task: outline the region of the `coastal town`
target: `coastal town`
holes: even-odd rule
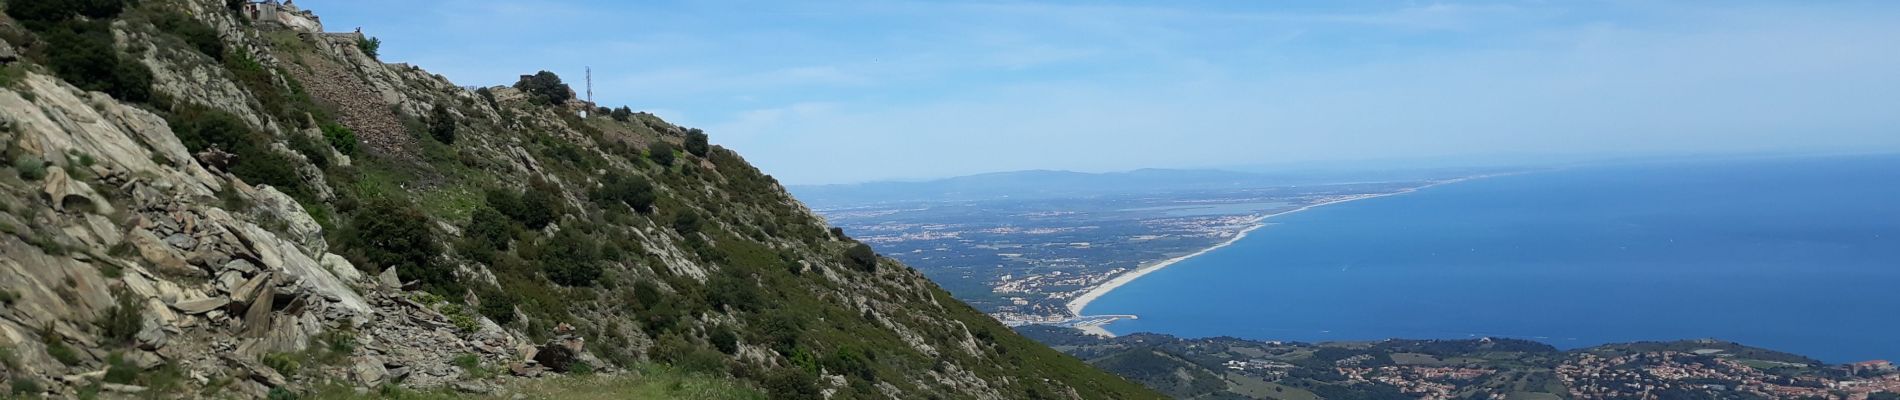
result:
[[[1186,257],[1235,240],[1249,230],[1263,226],[1263,217],[1321,205],[1393,194],[1428,184],[1424,182],[1384,183],[1236,189],[1213,192],[1092,197],[1068,199],[959,201],[841,206],[817,210],[857,239],[922,271],[958,297],[1008,325],[1103,323],[1101,318],[1079,318],[1077,309],[1114,287]]]
[[[1534,341],[1494,338],[1455,340],[1386,340],[1363,342],[1311,343],[1249,340],[1228,337],[1192,339],[1147,333],[1111,338],[1087,335],[1064,329],[1037,327],[1021,330],[1030,336],[1109,370],[1161,387],[1178,388],[1169,394],[1179,398],[1219,398],[1230,397],[1284,399],[1328,398],[1461,400],[1465,399],[1571,398],[1576,399],[1890,399],[1900,395],[1900,373],[1890,361],[1876,360],[1833,365],[1797,355],[1714,340],[1612,344],[1565,351]]]

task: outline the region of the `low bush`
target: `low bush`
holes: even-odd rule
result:
[[[145,327],[141,312],[143,308],[135,295],[125,290],[116,290],[114,294],[117,302],[106,310],[95,323],[101,330],[103,336],[119,345],[129,345],[134,343],[136,335]]]
[[[780,368],[768,374],[764,379],[763,388],[771,399],[816,399],[823,398],[823,394],[816,383],[819,379],[815,374],[800,368]]]
[[[540,230],[553,222],[562,211],[561,203],[553,190],[541,190],[536,187],[546,188],[545,183],[538,183],[519,195],[504,189],[491,189],[485,193],[485,199],[490,207],[533,230]]]
[[[570,287],[593,286],[603,273],[598,241],[575,229],[563,229],[550,239],[538,250],[543,269],[549,280],[557,284]]]
[[[215,60],[222,60],[225,52],[225,45],[216,30],[195,19],[178,12],[166,12],[160,14],[154,19],[154,23],[160,30],[179,38],[203,54]]]
[[[877,256],[874,250],[869,246],[863,243],[859,243],[854,245],[845,252],[846,259],[850,265],[854,266],[861,270],[868,272],[875,271],[877,267]]]
[[[382,42],[379,38],[373,37],[368,37],[357,40],[357,46],[364,54],[373,59],[379,59],[380,45],[381,47]]]
[[[671,144],[662,141],[653,143],[648,150],[649,154],[649,158],[657,164],[663,166],[669,166],[673,165],[676,159],[675,149]]]
[[[701,157],[707,156],[709,149],[709,137],[702,129],[694,128],[687,131],[684,147],[687,152],[696,156]]]
[[[479,295],[480,301],[479,313],[497,324],[505,325],[514,321],[516,316],[514,309],[519,301],[518,296],[508,292],[497,290],[486,290]]]
[[[47,169],[43,160],[33,156],[22,156],[13,160],[13,168],[16,169],[20,178],[30,181],[36,181],[44,178],[47,173]]]
[[[434,293],[451,295],[460,294],[460,286],[453,276],[453,266],[445,265],[437,260],[441,249],[430,226],[429,219],[420,208],[405,201],[391,198],[371,198],[352,219],[347,232],[343,236],[356,265],[372,273],[378,273],[387,268],[398,268],[400,276],[406,279],[420,280],[424,288]]]
[[[719,326],[712,329],[712,331],[709,335],[709,340],[714,346],[719,351],[726,354],[737,354],[738,346],[738,337],[731,329],[724,326]]]
[[[332,123],[322,125],[321,127],[325,140],[335,149],[340,153],[347,155],[355,155],[357,148],[357,138],[353,131],[347,127],[337,124]]]
[[[52,68],[59,77],[85,90],[104,92],[118,99],[133,102],[144,102],[150,100],[152,75],[144,65],[120,56],[114,45],[114,41],[108,23],[102,20],[87,21],[67,20],[50,25],[41,35],[46,44],[45,54],[48,66]],[[10,9],[20,3],[9,3]]]
[[[602,186],[596,189],[593,197],[605,208],[612,205],[624,204],[639,213],[651,213],[657,196],[653,184],[645,178],[637,175],[627,175],[616,172],[608,174],[602,182]]]
[[[293,195],[306,194],[303,179],[296,170],[296,162],[288,156],[265,145],[271,140],[264,135],[254,131],[237,117],[222,111],[199,106],[184,106],[171,114],[170,123],[174,133],[189,150],[196,152],[216,148],[236,156],[232,164],[225,169],[252,184],[268,184]]]
[[[437,104],[432,109],[428,120],[430,137],[444,144],[454,144],[457,132],[454,115],[449,111],[447,107],[441,104]]]
[[[313,165],[321,169],[327,169],[334,163],[331,159],[330,147],[319,138],[301,134],[293,134],[289,142],[291,149],[302,155]]]

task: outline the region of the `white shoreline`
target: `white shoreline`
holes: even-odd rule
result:
[[[1323,206],[1347,202],[1411,193],[1431,187],[1504,174],[1495,174],[1456,178],[1391,192],[1339,199],[1307,205],[1295,209],[1259,216],[1250,221],[1252,225],[1243,229],[1230,239],[1199,251],[1150,264],[1117,276],[1102,284],[1094,287],[1066,304],[1068,310],[1077,318],[1085,316],[1082,312],[1089,304],[1110,292],[1141,277],[1188,259],[1226,247],[1248,236],[1248,234],[1267,225],[1264,221],[1273,217],[1291,214]],[[1092,335],[1111,337],[1116,336],[1102,326],[1114,320],[1110,319],[1096,324],[1078,325],[1074,327]],[[1138,317],[1129,315],[1130,320]]]

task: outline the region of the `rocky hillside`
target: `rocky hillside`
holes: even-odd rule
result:
[[[691,389],[696,395],[786,398],[1151,398],[1157,394],[1026,339],[952,298],[920,274],[833,230],[736,153],[709,143],[707,134],[624,108],[580,103],[554,73],[534,74],[507,86],[468,89],[414,66],[380,62],[374,39],[295,28],[258,18],[240,2],[205,0],[8,0],[0,24],[0,318],[0,371],[12,395],[280,398],[462,393],[537,394],[538,380],[592,379],[582,390],[612,390],[646,381],[670,383],[645,395]]]

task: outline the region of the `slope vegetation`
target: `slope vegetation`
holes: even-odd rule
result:
[[[298,396],[568,390],[524,381],[559,374],[725,383],[711,393],[758,393],[774,398],[1151,398],[1159,395],[1027,339],[957,301],[917,272],[835,231],[736,153],[709,143],[708,134],[623,107],[612,109],[579,102],[555,74],[541,72],[508,86],[467,89],[417,67],[376,60],[377,41],[355,34],[309,32],[251,18],[241,2],[202,0],[10,0],[0,21],[0,162],[0,349],[12,393],[75,396],[103,393],[289,398]]]

